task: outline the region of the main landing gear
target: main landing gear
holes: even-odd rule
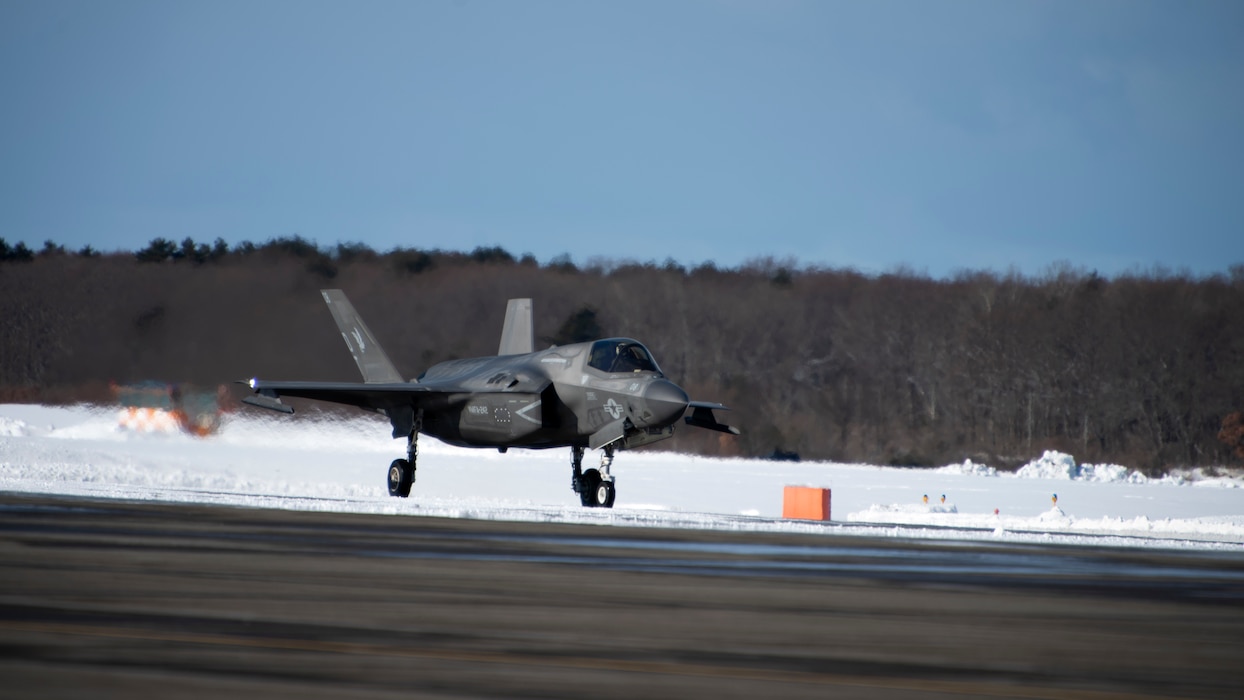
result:
[[[585,472],[581,470],[584,448],[579,446],[572,447],[572,490],[580,495],[581,504],[586,507],[596,507],[613,508],[616,492],[615,483],[610,471],[615,449],[610,445],[603,448],[600,469],[589,469]]]
[[[417,414],[415,422],[408,437],[407,458],[394,460],[389,467],[387,480],[389,495],[404,498],[409,496],[415,477],[418,450],[417,446],[418,434],[422,426],[422,411]]]

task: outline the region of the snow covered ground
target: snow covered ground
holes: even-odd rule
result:
[[[495,452],[455,448],[422,437],[417,481],[410,499],[390,498],[384,486],[388,462],[404,453],[404,442],[390,439],[387,421],[362,415],[350,421],[314,414],[286,417],[247,411],[229,417],[220,433],[207,439],[167,433],[143,434],[120,428],[116,408],[54,407],[0,404],[0,490],[99,497],[327,511],[640,526],[848,534],[918,538],[1244,550],[1244,481],[1204,477],[1199,471],[1152,481],[1119,465],[1081,465],[1068,455],[1047,453],[1013,475],[969,462],[933,470],[827,463],[713,459],[641,450],[619,453],[614,464],[619,496],[613,510],[583,509],[570,489],[569,450]],[[781,520],[782,496],[785,485],[831,487],[833,524]],[[584,467],[596,464],[590,452]]]

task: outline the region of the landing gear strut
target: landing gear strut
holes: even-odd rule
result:
[[[407,459],[395,459],[389,467],[387,480],[389,495],[404,498],[409,496],[415,477],[418,450],[417,445],[418,435],[422,427],[422,411],[418,411],[408,439],[407,450]]]
[[[581,504],[585,507],[596,507],[613,508],[616,494],[615,482],[610,472],[614,450],[611,445],[603,448],[600,469],[589,469],[585,472],[581,470],[584,447],[572,447],[572,490],[579,494]]]

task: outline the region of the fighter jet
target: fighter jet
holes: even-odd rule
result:
[[[414,379],[405,382],[342,290],[321,290],[324,299],[362,375],[363,383],[248,380],[255,394],[244,398],[246,404],[290,414],[295,411],[279,397],[289,396],[349,405],[384,414],[391,423],[393,439],[407,439],[406,457],[393,460],[386,476],[391,496],[409,497],[416,473],[418,435],[422,433],[457,446],[498,449],[502,454],[509,448],[571,448],[571,487],[585,507],[613,507],[617,483],[611,471],[615,451],[639,447],[672,437],[680,417],[688,425],[737,435],[740,431],[717,420],[713,412],[728,409],[719,403],[692,401],[685,391],[665,377],[645,345],[628,338],[612,338],[535,350],[531,299],[509,299],[497,356],[453,360],[434,365]],[[601,451],[600,468],[581,469],[586,448]]]

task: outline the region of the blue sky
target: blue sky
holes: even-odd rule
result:
[[[902,265],[940,277],[964,268],[1039,273],[1056,260],[1110,274],[1160,265],[1201,275],[1221,272],[1244,257],[1244,1],[913,1],[431,2],[8,0],[0,4],[0,237],[38,247],[48,238],[73,248],[138,249],[155,237],[261,241],[296,234],[327,244],[358,240],[383,251],[396,246],[464,250],[493,244],[546,261],[558,255],[736,265],[762,255],[878,273]]]

